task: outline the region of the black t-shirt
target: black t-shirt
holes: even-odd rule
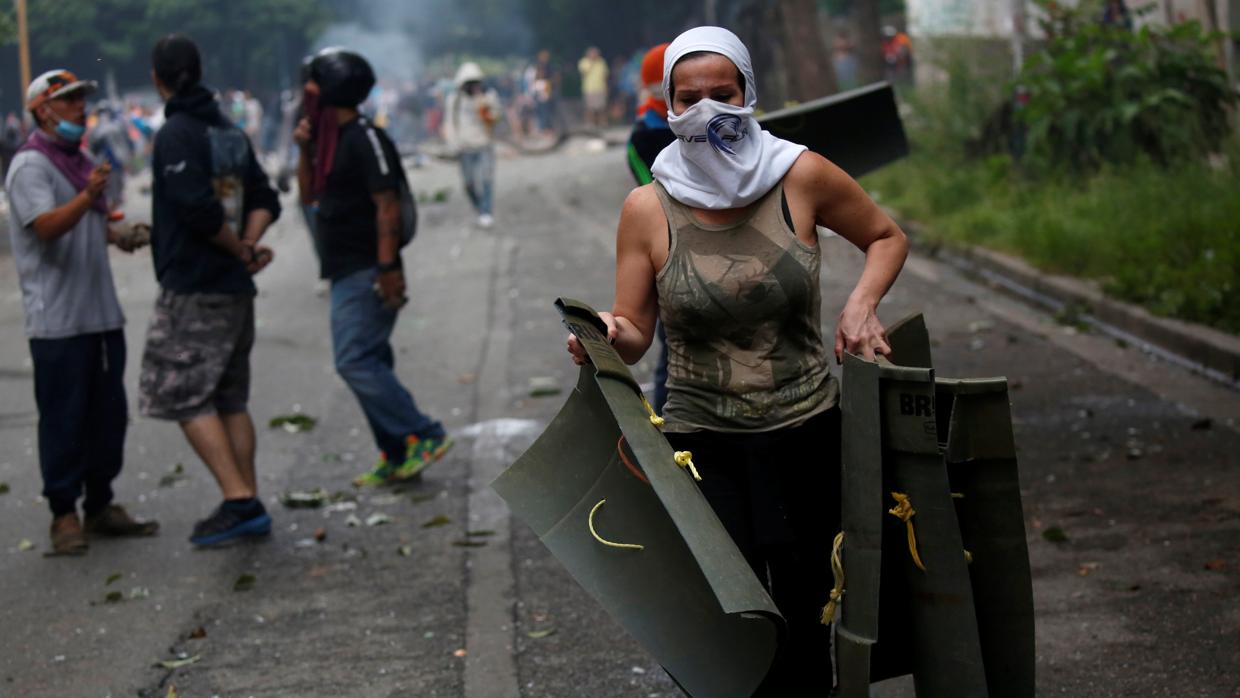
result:
[[[318,232],[323,247],[321,274],[323,278],[334,280],[355,272],[376,266],[378,260],[376,210],[372,195],[384,191],[398,191],[399,179],[404,176],[399,155],[386,133],[362,116],[340,126],[335,154],[319,204],[317,216]]]

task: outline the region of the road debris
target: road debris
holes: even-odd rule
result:
[[[280,501],[286,508],[318,508],[326,504],[329,498],[328,492],[322,488],[316,488],[309,490],[287,490],[278,497]]]
[[[170,472],[162,476],[158,482],[158,487],[171,487],[187,478],[183,464],[179,462],[175,464]]]
[[[175,669],[180,668],[194,664],[201,660],[201,655],[196,654],[191,656],[186,653],[178,653],[177,658],[173,659],[159,661],[156,666],[168,669]]]
[[[257,579],[255,575],[247,573],[243,573],[235,581],[233,585],[233,591],[237,592],[250,590],[255,586]]]
[[[422,528],[432,528],[450,524],[452,522],[451,518],[445,515],[437,515],[421,525]]]
[[[269,422],[269,428],[281,428],[290,433],[299,433],[309,431],[315,428],[317,421],[316,419],[307,415],[298,413],[281,415],[272,418]]]

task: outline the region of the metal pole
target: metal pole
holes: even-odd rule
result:
[[[18,26],[20,70],[21,84],[19,94],[23,100],[27,89],[31,81],[29,47],[26,7],[26,0],[15,0],[15,6]]]
[[[1011,38],[1014,74],[1019,74],[1022,68],[1024,57],[1024,40],[1027,26],[1025,0],[1010,0],[1010,14],[1012,34]]]

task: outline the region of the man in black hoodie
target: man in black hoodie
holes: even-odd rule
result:
[[[278,200],[245,135],[223,116],[212,93],[201,84],[201,61],[196,45],[186,36],[172,35],[158,41],[152,55],[154,84],[166,103],[166,120],[154,143],[152,248],[155,270],[161,289],[147,336],[139,384],[141,413],[150,417],[176,421],[219,484],[225,501],[195,527],[189,541],[204,547],[243,537],[269,534],[272,521],[257,496],[254,462],[256,434],[247,409],[250,376],[249,356],[254,340],[254,284],[251,277],[270,262],[274,254],[257,242],[280,213]]]

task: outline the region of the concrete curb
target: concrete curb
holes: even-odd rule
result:
[[[985,248],[952,243],[930,243],[920,234],[925,228],[912,221],[900,221],[901,227],[909,234],[915,248],[926,256],[936,258],[1005,292],[1055,312],[1070,312],[1081,320],[1105,333],[1202,374],[1231,387],[1240,389],[1240,337],[1198,324],[1155,316],[1143,308],[1106,297],[1096,283],[1042,272],[1020,259]]]

